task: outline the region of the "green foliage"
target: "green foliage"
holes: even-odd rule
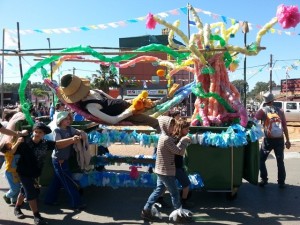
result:
[[[115,68],[110,66],[100,65],[100,70],[97,70],[98,74],[92,74],[91,84],[91,88],[94,89],[100,89],[106,93],[108,93],[110,87],[120,87],[119,82],[119,77]]]

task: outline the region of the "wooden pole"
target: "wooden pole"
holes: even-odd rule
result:
[[[58,55],[56,56],[73,55],[90,55],[90,53],[84,52],[68,52],[70,53],[64,52],[41,52],[37,53],[29,52],[17,52],[11,53],[3,52],[5,53],[0,53],[0,55],[9,56],[33,56],[37,57],[46,56]],[[122,51],[120,52],[98,52],[99,54],[106,55],[116,55],[131,54],[136,55],[155,54],[161,54],[161,52],[155,51],[143,52],[145,51]],[[216,48],[208,50],[203,49],[199,49],[200,52],[210,52],[208,51],[215,52],[221,52],[228,51],[228,49],[226,48]],[[187,50],[176,50],[176,52],[182,53],[186,52],[190,52]],[[258,50],[264,50],[267,48],[265,47],[258,47]]]

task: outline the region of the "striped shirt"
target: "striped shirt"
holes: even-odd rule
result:
[[[183,138],[178,142],[177,146],[175,143],[175,139],[170,136],[169,131],[170,126],[171,122],[174,118],[166,116],[162,116],[158,118],[158,119],[161,130],[161,134],[158,141],[156,161],[155,164],[155,173],[162,175],[171,176],[175,176],[176,171],[175,164],[175,155],[184,155],[186,147],[191,142]]]

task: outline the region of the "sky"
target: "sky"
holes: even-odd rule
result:
[[[163,27],[159,25],[153,30],[147,30],[145,18],[148,13],[166,15],[165,20],[171,23],[180,20],[180,29],[187,35],[188,33],[187,16],[179,9],[189,4],[206,12],[198,14],[203,23],[226,22],[226,27],[230,28],[232,19],[239,21],[248,21],[252,28],[247,35],[247,44],[254,42],[258,31],[257,27],[265,25],[275,16],[278,5],[299,5],[300,0],[253,0],[249,1],[235,0],[218,0],[210,1],[190,0],[189,2],[177,0],[127,0],[113,0],[109,1],[95,0],[76,1],[72,0],[54,0],[50,1],[44,0],[0,0],[0,22],[1,34],[5,28],[6,40],[5,49],[16,49],[16,46],[8,46],[8,39],[12,40],[18,36],[12,31],[16,30],[18,21],[21,30],[20,41],[21,49],[28,49],[49,48],[49,42],[52,48],[68,48],[76,46],[113,47],[119,47],[119,38],[149,35],[160,35]],[[263,36],[261,44],[267,50],[262,50],[257,56],[247,56],[247,71],[246,78],[251,90],[258,81],[269,82],[270,78],[270,55],[272,54],[273,60],[272,79],[277,85],[288,75],[290,79],[300,78],[298,70],[300,63],[300,28],[282,29],[277,23],[272,31]],[[59,79],[60,74],[71,73],[74,67],[76,70],[76,74],[80,76],[90,76],[100,67],[94,63],[79,63],[63,62],[59,72],[54,74],[54,80]],[[21,82],[18,57],[11,56],[4,58],[4,83],[17,83]],[[244,56],[239,54],[240,65],[236,72],[229,72],[230,80],[244,79]],[[22,61],[23,74],[38,62],[36,57],[23,56]],[[229,44],[244,47],[244,34],[239,30],[236,35],[229,40]],[[31,81],[42,81],[42,76],[38,72],[30,77]],[[100,25],[106,25],[104,29],[94,29],[92,25]],[[191,34],[199,32],[195,27],[191,27]],[[172,15],[177,11],[180,15]],[[3,35],[0,39],[3,44]],[[56,28],[65,28],[59,30]]]

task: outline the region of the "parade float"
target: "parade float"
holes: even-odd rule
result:
[[[179,103],[192,92],[196,95],[195,107],[191,122],[190,135],[193,141],[186,151],[186,167],[191,176],[193,188],[202,188],[204,183],[204,190],[225,191],[235,195],[244,178],[253,184],[257,184],[259,160],[258,149],[258,140],[262,135],[260,128],[254,123],[249,123],[246,110],[241,101],[240,94],[236,88],[229,80],[228,72],[236,69],[238,65],[237,55],[255,56],[263,49],[260,44],[262,38],[277,22],[285,29],[296,26],[300,19],[300,15],[297,7],[280,5],[277,10],[277,15],[261,28],[257,34],[256,39],[252,44],[244,47],[235,46],[230,44],[230,39],[234,37],[243,25],[238,22],[227,28],[225,22],[219,22],[211,24],[203,24],[194,8],[190,6],[190,11],[194,19],[198,32],[188,37],[179,28],[180,22],[176,21],[172,24],[155,15],[149,14],[146,27],[153,30],[158,23],[169,29],[169,46],[157,44],[147,45],[128,53],[109,58],[89,47],[80,46],[68,48],[60,52],[66,56],[53,55],[39,62],[28,70],[23,78],[19,89],[20,99],[23,111],[29,124],[33,124],[29,111],[30,103],[26,101],[24,94],[27,82],[31,75],[38,71],[42,74],[46,84],[57,94],[58,86],[49,79],[49,75],[44,66],[56,61],[57,67],[69,58],[68,54],[73,53],[80,54],[85,53],[99,60],[99,63],[115,69],[128,67],[140,62],[154,62],[158,65],[166,68],[167,74],[161,74],[169,79],[181,69],[194,75],[194,81],[177,90],[173,99],[155,107],[155,112],[151,115],[156,118]],[[148,166],[154,163],[154,159],[148,159],[143,156],[131,157],[125,157],[108,155],[94,157],[91,163],[95,165],[109,165],[122,162],[130,164],[132,169],[131,173],[121,174],[93,171],[77,174],[76,178],[82,186],[94,185],[120,187],[136,186],[151,187],[155,186],[155,174],[138,174],[135,169],[139,166]],[[136,131],[131,132],[125,131],[107,130],[103,132],[89,131],[89,140],[91,144],[107,146],[115,142],[120,142],[124,144],[132,144],[137,142],[144,146],[156,146],[159,134],[147,134]],[[81,110],[77,104],[67,104],[71,109],[83,115],[89,120],[100,124],[104,122]],[[154,56],[149,56],[146,52],[167,54],[171,60],[164,60]],[[175,34],[181,38],[184,45],[174,44],[173,39]],[[144,56],[139,54],[144,51]]]

